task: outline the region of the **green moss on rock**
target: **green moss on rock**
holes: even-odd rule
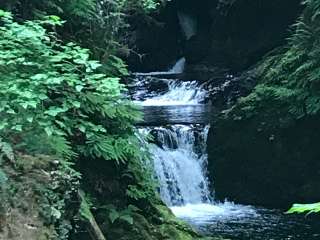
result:
[[[67,239],[70,228],[71,230],[70,220],[73,210],[67,197],[71,196],[73,180],[71,175],[63,171],[64,177],[60,173],[61,169],[58,161],[53,157],[42,155],[35,156],[27,155],[17,155],[15,162],[2,162],[0,166],[1,171],[6,177],[6,181],[1,184],[0,199],[0,239],[6,239],[19,240],[23,239],[46,240],[58,240]],[[76,206],[74,211],[77,212]]]
[[[106,229],[105,227],[106,235],[109,239],[130,240],[134,239],[135,240],[223,240],[220,238],[207,238],[203,237],[195,232],[189,225],[182,221],[176,218],[172,213],[169,208],[164,205],[152,205],[156,211],[152,214],[144,213],[135,213],[132,215],[134,220],[132,225],[123,223],[119,225],[115,226],[110,226]]]

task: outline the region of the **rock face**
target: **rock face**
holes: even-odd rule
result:
[[[185,53],[189,63],[196,64],[199,62],[205,62],[210,65],[218,66],[228,68],[234,71],[241,71],[255,63],[266,53],[275,47],[281,44],[288,34],[288,28],[296,19],[301,10],[300,0],[265,0],[259,1],[238,0],[234,1],[212,1],[205,1],[200,5],[198,15],[199,29],[198,34],[191,38],[186,44]],[[179,1],[185,5],[189,2],[190,5],[200,3],[192,1],[183,1]]]
[[[217,197],[221,199],[227,198],[240,203],[286,208],[295,202],[318,202],[320,198],[319,188],[320,184],[320,150],[318,146],[320,135],[319,123],[320,119],[319,98],[319,80],[318,73],[320,66],[318,55],[314,54],[318,49],[319,34],[313,31],[319,28],[319,20],[315,16],[319,15],[318,1],[308,1],[290,40],[284,47],[264,58],[255,68],[257,75],[257,85],[248,96],[241,99],[229,109],[216,118],[209,136],[209,168],[211,179],[214,183]],[[307,70],[303,70],[311,62],[317,62]],[[311,31],[303,32],[307,28]]]
[[[211,180],[214,182],[216,197],[222,200],[226,198],[239,203],[260,205],[270,207],[288,208],[292,203],[299,202],[318,202],[320,198],[319,186],[320,188],[320,150],[317,146],[320,140],[320,130],[317,126],[317,118],[300,121],[294,122],[289,126],[280,129],[267,131],[261,129],[260,120],[254,119],[249,121],[235,120],[225,120],[212,129],[209,135],[209,169],[211,173]]]
[[[129,64],[133,70],[146,71],[164,69],[180,57],[185,55],[190,66],[204,64],[208,66],[227,68],[235,72],[243,70],[255,63],[266,53],[283,42],[288,35],[288,27],[293,24],[302,9],[299,0],[264,0],[260,1],[238,0],[234,1],[204,0],[200,1],[186,0],[176,0],[168,3],[166,7],[156,14],[147,19],[140,16],[132,17],[132,31],[131,46],[144,57],[140,58],[136,53],[132,53],[129,58]]]
[[[131,25],[129,40],[129,46],[132,50],[127,60],[130,70],[137,72],[149,72],[153,71],[166,70],[169,66],[174,64],[178,58],[182,57],[182,43],[183,39],[175,4],[174,2],[169,2],[165,8],[161,11],[150,16],[146,16],[142,14],[137,13],[130,18],[130,27]]]

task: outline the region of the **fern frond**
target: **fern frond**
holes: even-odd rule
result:
[[[10,144],[4,141],[0,138],[0,161],[5,157],[11,161],[14,161],[15,157],[14,156],[14,152]]]

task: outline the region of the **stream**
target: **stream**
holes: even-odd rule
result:
[[[144,121],[139,128],[141,132],[152,135],[155,139],[151,145],[151,152],[153,156],[155,175],[160,184],[159,192],[162,199],[177,217],[187,221],[198,231],[207,236],[214,236],[219,235],[229,239],[242,240],[246,239],[255,240],[265,239],[270,240],[320,240],[320,224],[314,216],[288,215],[279,210],[267,209],[255,206],[248,206],[236,204],[227,201],[223,202],[216,201],[213,190],[214,183],[209,182],[207,176],[207,160],[206,145],[207,137],[210,126],[210,107],[206,98],[209,93],[196,81],[183,81],[175,78],[170,80],[170,76],[184,72],[185,59],[180,59],[175,66],[166,72],[142,73],[134,73],[134,80],[129,87],[130,94],[134,101],[143,106],[144,116]]]

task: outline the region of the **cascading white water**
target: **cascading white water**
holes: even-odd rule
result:
[[[182,82],[174,80],[168,80],[168,90],[166,93],[144,100],[142,103],[143,106],[155,106],[190,105],[194,105],[201,104],[204,100],[207,94],[206,90],[205,90],[198,86],[198,84],[196,81],[186,82]]]
[[[171,69],[166,72],[137,73],[136,72],[135,77],[132,85],[135,91],[132,95],[133,99],[137,101],[135,102],[144,106],[163,106],[186,105],[198,105],[203,103],[207,95],[207,91],[196,81],[182,81],[175,79],[165,79],[159,78],[164,75],[179,74],[184,72],[186,60],[183,56],[183,58],[179,59],[176,63]]]
[[[169,73],[177,74],[182,73],[184,72],[186,61],[187,60],[183,57],[184,58],[179,59],[176,63],[169,71]]]
[[[173,125],[166,127],[152,127],[141,129],[144,134],[150,134],[155,138],[155,143],[151,145],[150,149],[153,157],[153,163],[155,175],[159,182],[159,191],[162,199],[171,209],[176,216],[189,220],[196,224],[203,224],[215,221],[239,218],[253,218],[258,216],[255,210],[250,206],[237,205],[229,202],[221,203],[214,202],[214,196],[210,193],[208,180],[206,176],[207,157],[206,148],[206,141],[210,125],[205,126],[183,125]]]
[[[198,30],[197,28],[198,22],[196,17],[181,11],[178,12],[178,17],[181,28],[185,36],[186,40],[189,40],[192,36],[196,35]]]
[[[210,195],[208,186],[208,182],[206,178],[205,168],[207,160],[206,145],[205,145],[208,132],[209,126],[205,126],[202,130],[198,131],[193,126],[175,125],[169,128],[159,127],[148,129],[155,132],[157,145],[153,145],[151,148],[151,152],[153,156],[155,173],[160,183],[160,194],[164,202],[169,206],[174,206],[187,204],[206,203],[210,203]]]
[[[192,219],[193,222],[202,223],[216,219],[226,219],[239,216],[252,216],[256,214],[255,210],[250,207],[232,204],[233,203],[216,203],[210,193],[208,180],[206,176],[206,167],[207,163],[206,144],[207,136],[209,129],[209,125],[173,125],[162,127],[151,127],[140,129],[145,135],[149,133],[154,136],[155,144],[151,144],[150,148],[153,158],[153,162],[155,175],[159,182],[159,191],[162,199],[172,210],[176,216],[187,219]],[[201,87],[197,81],[186,81],[162,79],[156,75],[160,73],[162,74],[179,73],[184,69],[185,60],[181,58],[172,69],[167,72],[162,72],[143,74],[137,74],[135,83],[136,91],[133,97],[139,104],[153,108],[162,107],[172,107],[176,109],[183,109],[185,118],[190,115],[185,107],[197,107],[206,106],[203,103],[207,95],[207,91]],[[176,110],[172,114],[177,114],[180,112]],[[156,90],[151,92],[149,88]],[[174,118],[174,116],[168,115],[168,117]],[[151,87],[153,83],[155,86]]]

